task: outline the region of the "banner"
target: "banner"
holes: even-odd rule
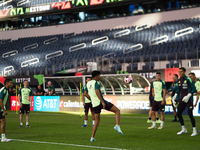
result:
[[[11,96],[11,111],[16,111],[16,96]],[[33,111],[34,109],[34,96],[32,96],[32,108],[31,106],[30,111]],[[19,99],[18,101],[17,99],[17,109],[19,112],[20,108]]]
[[[60,96],[34,96],[34,111],[52,111],[56,112],[54,111],[59,111],[59,106]]]

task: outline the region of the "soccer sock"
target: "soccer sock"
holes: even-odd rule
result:
[[[5,139],[5,133],[3,134],[1,134],[1,140]]]
[[[23,123],[20,123],[20,125],[23,125]]]
[[[30,123],[26,122],[26,126],[27,125]]]
[[[95,124],[95,120],[93,120],[92,122],[93,126]]]
[[[174,119],[177,120],[177,116],[174,116]]]
[[[160,126],[162,126],[163,128],[164,124],[164,120],[163,122],[162,120]]]
[[[84,120],[84,124],[87,125],[87,120]]]
[[[159,118],[156,118],[156,120],[159,120]]]
[[[151,120],[151,117],[149,117],[149,120]]]
[[[156,122],[154,120],[153,122],[152,120],[153,126],[156,126]]]
[[[197,132],[196,127],[193,127],[193,132]]]
[[[183,126],[182,124],[182,130],[185,130],[186,129],[184,124]]]

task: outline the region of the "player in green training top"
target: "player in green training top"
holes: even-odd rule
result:
[[[196,77],[195,73],[189,73],[189,77],[194,81],[197,93],[196,104],[195,102],[194,106],[195,108],[197,104],[199,99],[200,91],[200,80],[196,78]]]
[[[101,92],[101,88],[99,80],[100,80],[100,72],[98,71],[93,71],[92,73],[92,77],[93,79],[87,83],[87,88],[85,89],[85,93],[84,93],[87,98],[92,101],[92,106],[94,111],[95,117],[95,123],[93,127],[92,136],[90,140],[91,142],[95,141],[94,137],[98,126],[100,121],[100,117],[101,109],[105,109],[109,111],[111,111],[115,113],[116,124],[117,125],[113,128],[118,131],[119,134],[123,135],[122,131],[121,130],[119,125],[120,119],[120,111],[116,106],[109,102],[104,99],[102,94]]]
[[[159,128],[157,129],[163,129],[164,123],[164,117],[165,103],[166,87],[166,86],[165,82],[161,80],[161,74],[162,73],[158,72],[156,74],[156,79],[153,83],[152,88],[152,95],[154,96],[154,100],[152,108],[152,124],[153,122],[152,126],[147,129],[152,129],[156,128],[156,121],[155,112],[159,110],[160,110],[161,116],[161,123]]]
[[[25,111],[26,113],[26,127],[30,127],[29,124],[29,118],[30,108],[32,105],[32,91],[30,87],[28,87],[28,81],[26,80],[24,80],[24,87],[20,88],[18,92],[18,98],[20,101],[20,128],[24,127],[23,126],[23,115]],[[29,98],[30,96],[30,100],[29,102]]]
[[[1,129],[1,142],[8,142],[12,140],[6,138],[5,135],[5,127],[6,123],[5,116],[6,115],[8,114],[5,108],[4,108],[6,104],[8,97],[8,89],[12,87],[13,85],[12,80],[10,79],[6,79],[4,82],[4,88],[3,86],[0,90],[0,113]]]
[[[86,85],[82,87],[82,100],[84,108],[85,115],[84,118],[84,125],[81,127],[87,127],[88,116],[89,108],[92,114],[92,125],[94,126],[95,121],[94,116],[94,114],[91,101],[86,97],[84,96],[84,92],[86,88],[87,84]],[[87,77],[86,79],[86,83],[89,83],[87,82],[91,81],[91,77]]]

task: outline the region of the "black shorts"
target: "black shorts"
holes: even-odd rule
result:
[[[191,102],[190,100],[186,103],[182,101],[181,100],[178,106],[178,109],[180,110],[184,110],[187,106],[188,111],[190,109],[194,110],[193,109],[193,105],[192,100]]]
[[[152,111],[156,111],[160,110],[160,111],[164,112],[165,108],[165,107],[166,106],[161,104],[162,101],[155,101],[153,102]]]
[[[95,107],[93,107],[94,113],[96,114],[100,114],[101,113],[101,109],[103,109],[103,106],[101,102],[100,105],[99,105]],[[105,109],[109,111],[110,111],[110,110],[113,106],[113,104],[109,102],[105,101],[104,101],[106,105]]]
[[[0,119],[4,119],[5,117],[4,113],[2,112],[0,112]]]
[[[155,99],[151,98],[149,99],[150,105],[151,108],[153,105],[154,100]]]
[[[22,104],[22,107],[20,109],[20,114],[24,114],[25,111],[27,115],[28,113],[29,115],[30,109],[30,104]]]
[[[93,112],[92,103],[85,103],[84,109],[85,110],[83,111],[88,113],[89,111],[89,107],[92,113]]]

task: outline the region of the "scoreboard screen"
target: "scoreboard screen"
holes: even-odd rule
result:
[[[41,5],[34,6],[28,7],[20,7],[4,10],[0,10],[0,19],[6,17],[13,17],[19,15],[24,15],[34,13],[39,13],[48,11],[61,10],[65,10],[74,8],[78,8],[86,6],[92,6],[104,4],[108,4],[120,2],[125,1],[127,0],[67,0],[65,1],[57,2]]]

